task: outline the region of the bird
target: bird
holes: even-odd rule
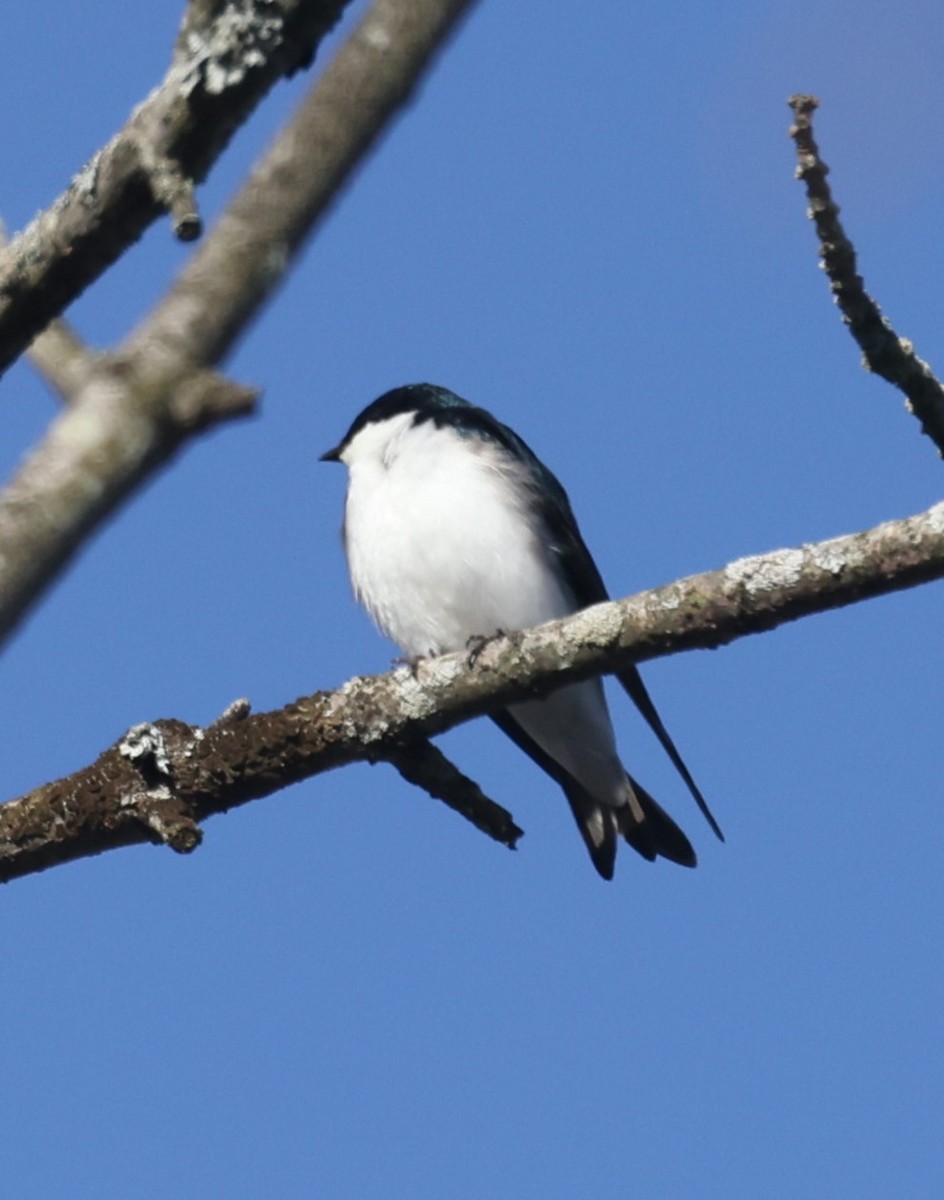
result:
[[[480,645],[495,635],[529,628],[609,599],[606,586],[582,536],[564,486],[518,434],[487,411],[442,386],[419,382],[390,389],[359,412],[340,442],[320,459],[345,465],[348,475],[342,534],[353,592],[378,627],[411,662]],[[621,764],[602,682],[599,678],[566,685],[542,698],[512,704],[489,715],[499,728],[562,788],[597,873],[607,881],[613,877],[619,834],[647,861],[663,858],[693,868],[697,857],[687,835]],[[723,834],[663,723],[635,666],[616,673],[619,681],[665,750],[716,836],[723,841]]]

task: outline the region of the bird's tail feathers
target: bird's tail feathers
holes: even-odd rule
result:
[[[697,861],[694,849],[685,834],[645,789],[627,776],[631,792],[630,801],[618,807],[600,803],[574,781],[568,780],[563,785],[578,827],[596,869],[605,880],[613,879],[618,833],[643,857],[652,862],[660,856],[680,865],[694,867]]]
[[[632,796],[630,802],[614,810],[620,833],[635,850],[650,861],[660,856],[683,866],[694,867],[697,863],[696,853],[685,833],[645,789],[628,775]]]
[[[596,869],[605,880],[612,880],[614,872],[618,834],[617,810],[611,806],[601,804],[575,782],[569,780],[562,783],[579,830]]]

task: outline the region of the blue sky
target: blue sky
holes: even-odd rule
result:
[[[639,718],[612,694],[623,757],[688,830],[701,857],[694,873],[622,853],[612,885],[595,877],[561,795],[485,721],[448,735],[445,747],[527,830],[516,854],[496,846],[382,766],[341,770],[207,824],[204,846],[187,860],[151,846],[122,851],[12,884],[0,895],[1,1154],[5,1193],[19,1197],[672,1197],[934,1197],[944,1190],[942,1055],[941,585],[815,618],[720,650],[649,664],[648,685],[729,838],[717,845]],[[865,374],[828,298],[786,137],[788,93],[813,90],[824,104],[816,127],[868,283],[901,333],[944,370],[942,8],[925,2],[596,3],[585,11],[521,0],[481,5],[228,366],[235,377],[266,389],[261,416],[195,444],[98,536],[8,649],[0,676],[4,797],[83,766],[134,722],[168,715],[207,723],[240,695],[261,709],[387,666],[394,653],[351,601],[338,537],[344,473],[316,462],[368,400],[395,384],[430,379],[483,404],[520,431],[563,479],[612,593],[625,594],[749,554],[855,530],[928,507],[941,497],[941,465],[893,390]],[[13,230],[47,205],[160,76],[180,13],[176,0],[140,6],[61,2],[54,17],[13,5],[0,47],[4,158],[0,211]],[[69,314],[91,343],[107,346],[146,311],[187,253],[160,224]],[[22,364],[4,378],[0,454],[7,475],[56,410],[44,388]],[[230,150],[200,197],[211,215],[308,84],[282,85]]]

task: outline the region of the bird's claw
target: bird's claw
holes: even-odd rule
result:
[[[466,647],[468,654],[467,662],[470,667],[474,666],[487,645],[498,638],[504,636],[504,631],[500,629],[489,635],[473,635],[469,637],[466,643]]]

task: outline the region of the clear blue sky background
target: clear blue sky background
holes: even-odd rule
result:
[[[485,721],[448,736],[447,749],[528,831],[516,854],[496,846],[382,766],[341,770],[207,824],[204,847],[186,860],[152,846],[121,851],[12,884],[0,893],[0,1161],[6,1197],[618,1198],[623,1197],[936,1197],[944,1194],[942,1083],[942,589],[937,585],[810,620],[724,649],[650,664],[648,684],[729,837],[717,845],[640,720],[613,694],[625,761],[688,828],[702,860],[694,873],[622,854],[611,886],[596,878],[559,792]],[[572,6],[492,0],[478,9],[229,366],[236,377],[265,387],[261,417],[196,444],[97,538],[8,649],[0,673],[2,794],[10,797],[89,762],[134,722],[168,715],[208,723],[240,695],[261,709],[387,666],[393,653],[350,599],[339,538],[344,473],[316,462],[362,406],[390,385],[431,379],[489,407],[522,433],[563,478],[612,592],[624,594],[753,553],[847,532],[926,508],[942,495],[943,469],[894,390],[866,375],[826,293],[787,138],[789,92],[813,90],[824,102],[817,129],[869,284],[900,331],[944,370],[942,6],[931,1],[793,0]],[[9,6],[0,45],[1,213],[14,230],[47,205],[160,76],[176,30],[180,1]],[[186,255],[162,223],[70,313],[91,343],[107,346],[146,311]],[[42,385],[21,365],[3,381],[0,456],[7,474],[56,411]],[[212,215],[309,82],[280,86],[201,193]]]

